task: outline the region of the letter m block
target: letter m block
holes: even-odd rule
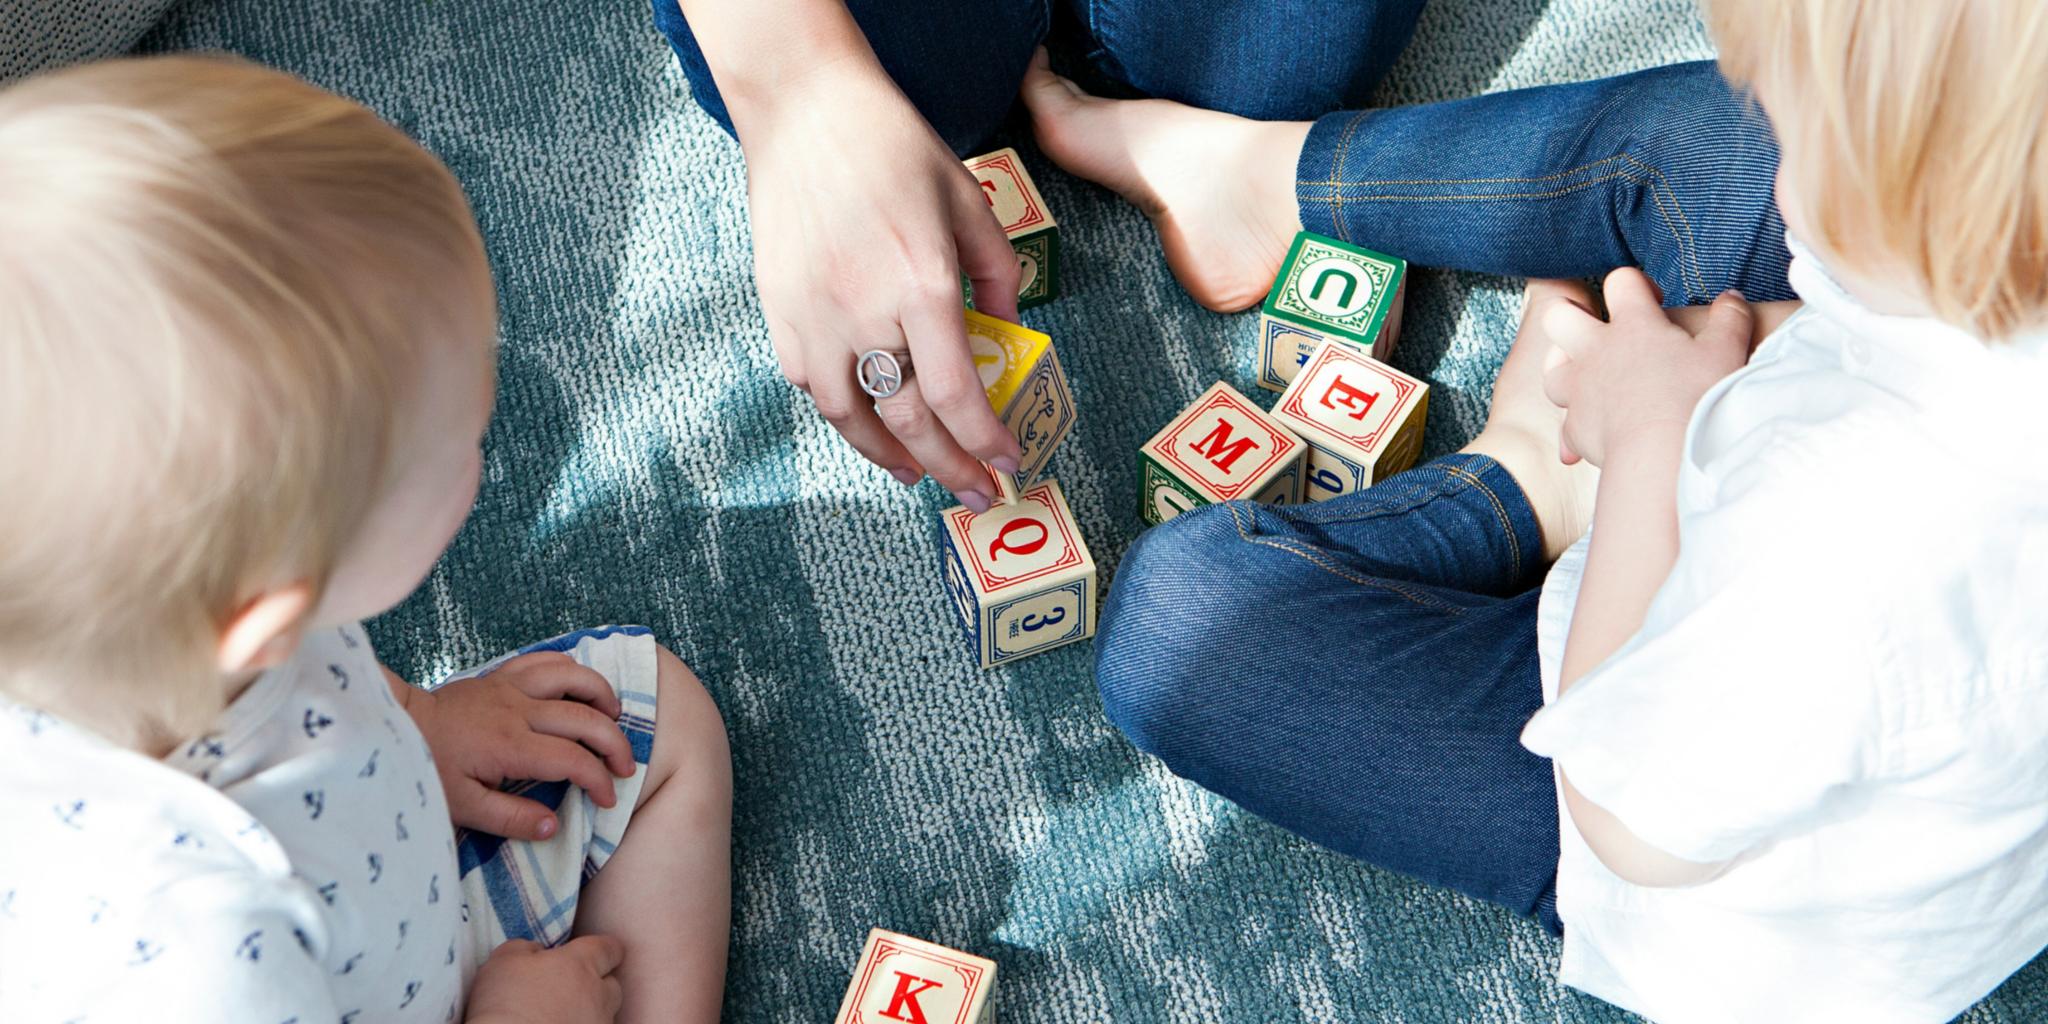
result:
[[[1299,501],[1305,446],[1295,434],[1226,383],[1217,382],[1140,449],[1141,519],[1153,526],[1195,506],[1238,499],[1249,499],[1281,504]]]
[[[994,992],[997,968],[993,961],[904,935],[874,928],[870,934],[833,1024],[994,1024]]]
[[[1296,237],[1261,311],[1255,371],[1260,387],[1282,392],[1322,341],[1341,340],[1382,361],[1390,359],[1398,332],[1405,287],[1407,261],[1303,230]]]

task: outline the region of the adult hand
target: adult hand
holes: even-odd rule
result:
[[[616,803],[614,777],[630,777],[636,769],[630,743],[616,721],[622,708],[609,683],[596,672],[557,652],[541,652],[510,659],[486,676],[453,682],[431,692],[417,691],[407,697],[406,708],[426,739],[447,796],[451,819],[456,826],[516,839],[545,840],[559,827],[553,811],[537,801],[503,792],[498,787],[507,780],[569,781],[584,789],[601,808]]]
[[[1013,473],[1022,451],[988,404],[966,337],[959,275],[968,276],[980,311],[1014,322],[1019,270],[1016,257],[977,182],[871,58],[829,64],[785,85],[771,104],[733,114],[747,159],[758,290],[778,359],[786,379],[811,395],[822,415],[863,455],[909,485],[928,472],[972,509],[986,509],[992,484],[977,458]],[[858,387],[857,356],[873,348],[908,356],[909,376],[895,396],[875,402]]]
[[[1631,438],[1658,441],[1682,434],[1699,400],[1713,385],[1746,363],[1750,345],[1753,313],[1739,293],[1726,292],[1711,305],[1697,334],[1673,322],[1662,308],[1655,285],[1639,271],[1625,268],[1609,274],[1603,287],[1610,318],[1604,321],[1576,302],[1558,300],[1544,312],[1544,327],[1556,341],[1546,365],[1545,390],[1551,401],[1567,410],[1560,451],[1567,463],[1583,459],[1604,467],[1613,446]]]
[[[611,1024],[616,1018],[622,1002],[622,985],[614,975],[626,954],[621,941],[608,936],[584,935],[551,950],[529,940],[513,940],[500,945],[479,969],[468,996],[467,1024]]]

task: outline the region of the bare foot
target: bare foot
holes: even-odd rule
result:
[[[1186,291],[1201,305],[1219,312],[1235,312],[1258,304],[1268,291],[1300,223],[1294,188],[1296,165],[1311,123],[1256,121],[1163,100],[1109,100],[1090,95],[1050,70],[1042,48],[1027,71],[1021,95],[1032,116],[1037,143],[1050,158],[1069,172],[1112,189],[1139,208],[1155,223],[1170,267]]]
[[[1565,411],[1548,401],[1543,388],[1544,361],[1553,341],[1539,326],[1542,307],[1551,302],[1571,300],[1591,307],[1590,291],[1580,282],[1533,280],[1528,285],[1522,325],[1496,380],[1486,426],[1463,450],[1495,458],[1520,485],[1538,520],[1547,559],[1555,559],[1583,535],[1590,524],[1600,471],[1588,463],[1567,466],[1561,461],[1558,444]]]

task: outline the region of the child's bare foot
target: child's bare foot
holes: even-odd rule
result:
[[[1188,293],[1203,306],[1223,313],[1247,309],[1263,299],[1300,224],[1294,189],[1296,166],[1310,123],[1256,121],[1163,100],[1110,100],[1092,96],[1051,71],[1041,48],[1021,87],[1040,148],[1065,170],[1116,191],[1147,214],[1157,227],[1169,266]]]
[[[1573,301],[1592,306],[1589,290],[1580,282],[1533,280],[1529,283],[1521,328],[1496,380],[1486,426],[1463,450],[1493,457],[1520,484],[1538,520],[1547,559],[1554,559],[1580,538],[1590,524],[1600,471],[1587,462],[1568,466],[1560,460],[1559,443],[1564,411],[1548,401],[1543,388],[1544,361],[1553,341],[1540,327],[1542,306],[1554,301]]]

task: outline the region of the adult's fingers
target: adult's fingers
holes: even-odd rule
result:
[[[876,407],[885,425],[910,451],[935,479],[971,509],[983,512],[992,504],[994,484],[986,469],[955,441],[925,399],[922,383],[923,368],[919,366],[918,375],[908,380],[897,394],[878,403]],[[989,408],[984,398],[983,409]]]
[[[872,398],[859,388],[856,373],[857,354],[850,348],[841,348],[837,353],[813,361],[817,371],[810,379],[812,396],[821,415],[865,458],[888,471],[905,485],[916,483],[924,474],[925,465],[893,435],[877,412]],[[867,348],[896,350],[898,343],[893,336],[878,334]]]
[[[952,217],[960,270],[970,280],[976,308],[983,313],[1012,322],[1017,320],[1017,296],[1021,275],[1019,260],[982,190],[970,175],[965,175],[960,185],[951,191]]]
[[[459,798],[455,792],[449,792],[451,820],[458,826],[510,839],[540,841],[552,836],[557,825],[553,811],[538,801],[476,784],[468,795]]]
[[[915,377],[922,398],[955,444],[975,457],[1013,473],[1022,454],[1020,446],[991,408],[969,346],[961,302],[956,292],[923,293],[903,307],[902,327],[916,368]],[[891,428],[899,440],[908,441],[892,421]],[[922,458],[923,452],[911,444],[911,450]],[[925,465],[937,475],[937,468],[927,461]]]
[[[615,719],[587,705],[562,701],[549,701],[534,706],[529,717],[529,722],[535,732],[579,743],[599,756],[613,775],[624,778],[632,775],[636,767],[630,742]]]
[[[579,957],[596,977],[609,977],[623,961],[626,949],[621,941],[609,935],[590,934],[577,936],[559,948],[573,955]]]
[[[622,712],[622,706],[610,683],[600,674],[563,653],[550,651],[528,655],[499,669],[520,693],[536,700],[565,700],[581,702],[614,719]]]

